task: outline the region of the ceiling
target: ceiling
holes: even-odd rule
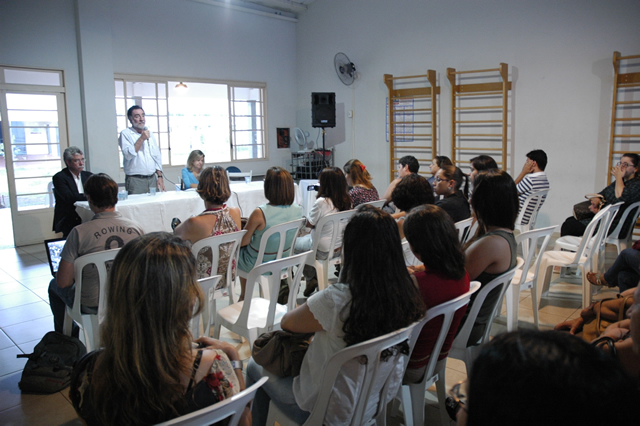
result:
[[[306,11],[308,8],[308,6],[316,0],[243,0],[242,2],[248,3],[252,3],[257,5],[281,11],[295,14]]]

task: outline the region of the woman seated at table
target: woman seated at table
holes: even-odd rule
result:
[[[193,150],[190,154],[187,161],[187,166],[182,169],[182,180],[186,189],[191,188],[197,188],[200,177],[201,172],[203,168],[205,161],[205,157],[204,153],[200,150]]]
[[[294,202],[295,198],[295,191],[293,179],[289,172],[281,167],[271,167],[266,174],[264,184],[264,194],[269,202],[260,206],[252,212],[245,227],[247,231],[242,240],[239,258],[238,268],[247,273],[253,269],[257,258],[262,236],[269,228],[280,224],[302,218],[302,208]],[[275,259],[279,244],[279,239],[278,235],[273,235],[267,243],[263,261],[266,262]],[[284,249],[288,250],[292,243],[295,233],[291,231],[287,233]],[[244,300],[246,284],[246,279],[240,277],[241,289],[240,300]]]
[[[364,165],[358,159],[351,159],[343,167],[347,183],[350,188],[349,192],[354,208],[363,203],[380,200],[377,190],[371,181],[371,176]]]
[[[493,169],[478,173],[474,180],[475,189],[471,204],[478,221],[478,229],[477,238],[473,240],[466,250],[466,269],[471,280],[479,281],[482,287],[500,275],[514,268],[517,263],[517,245],[513,232],[519,208],[519,202],[515,183],[509,174],[503,170]],[[469,339],[469,344],[474,344],[480,339],[484,332],[494,307],[499,301],[500,288],[495,288],[487,297],[479,313]],[[469,311],[477,293],[472,296],[467,312]]]
[[[89,425],[144,424],[156,424],[201,409],[230,397],[245,388],[241,366],[236,367],[231,361],[239,362],[238,352],[231,344],[204,337],[197,340],[203,349],[194,348],[189,326],[195,307],[198,312],[206,300],[196,280],[195,262],[188,244],[168,233],[158,232],[139,237],[124,246],[113,261],[107,291],[107,313],[101,328],[102,350],[92,352],[80,360],[74,371],[70,395],[77,412]],[[250,414],[247,410],[243,419],[244,424],[250,424]]]
[[[404,233],[414,254],[424,265],[424,271],[414,273],[412,277],[416,282],[427,310],[433,307],[453,299],[469,291],[470,281],[465,268],[465,256],[454,223],[449,215],[442,208],[432,205],[422,205],[411,210],[404,222]],[[442,317],[438,317],[427,323],[422,330],[412,353],[404,378],[404,383],[417,383],[422,380],[432,351],[442,324]],[[467,307],[460,309],[455,313],[448,333],[438,359],[446,358]]]
[[[424,312],[422,300],[406,269],[396,224],[389,214],[368,205],[362,205],[358,209],[345,228],[343,244],[343,261],[339,282],[311,296],[306,303],[283,316],[281,324],[283,329],[299,333],[316,332],[302,362],[300,376],[283,378],[272,375],[251,360],[247,369],[247,384],[253,384],[266,374],[270,379],[256,394],[252,410],[254,425],[265,425],[271,400],[290,418],[298,424],[305,422],[316,401],[327,362],[338,350],[366,341],[407,326],[420,318]],[[344,384],[343,405],[329,410],[325,416],[325,424],[349,424],[350,408],[347,404],[356,384],[343,377],[338,377]]]
[[[294,253],[302,253],[311,249],[316,238],[320,238],[315,258],[323,260],[339,256],[342,245],[342,234],[345,225],[341,223],[340,232],[336,241],[336,248],[333,253],[329,253],[329,247],[333,234],[332,226],[327,225],[324,229],[316,230],[315,227],[322,218],[330,214],[351,209],[352,201],[347,190],[347,182],[344,175],[338,167],[330,167],[322,170],[319,176],[319,188],[316,201],[310,211],[306,224],[307,228],[311,228],[311,233],[296,239]],[[304,271],[306,287],[304,294],[307,298],[318,286],[317,273],[314,267],[305,264]]]
[[[469,201],[467,201],[468,191],[468,177],[457,167],[451,165],[449,166],[444,166],[436,173],[436,177],[434,183],[434,189],[437,196],[444,197],[434,203],[443,209],[450,215],[454,222],[458,222],[470,218],[470,212]],[[460,192],[463,182],[465,183],[464,190]]]
[[[235,207],[229,208],[225,203],[229,198],[231,194],[229,183],[225,170],[219,166],[205,168],[200,175],[200,180],[197,186],[197,192],[204,201],[205,210],[197,216],[189,218],[175,228],[174,233],[182,239],[194,243],[205,238],[239,231],[241,227],[241,216],[240,209]],[[201,278],[211,276],[212,256],[210,248],[205,248],[198,253],[197,260],[197,277]],[[219,274],[224,275],[218,286],[226,286],[226,273],[229,259],[232,255],[231,250],[232,242],[220,247],[220,253],[217,270],[214,275]]]

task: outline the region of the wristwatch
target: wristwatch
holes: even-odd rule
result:
[[[232,360],[231,362],[233,369],[240,369],[242,372],[243,368],[243,364],[242,361],[238,360]]]

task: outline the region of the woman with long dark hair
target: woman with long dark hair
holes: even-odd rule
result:
[[[195,309],[199,311],[205,299],[196,280],[195,260],[187,243],[169,233],[157,232],[136,238],[124,246],[117,255],[110,272],[107,294],[107,311],[100,335],[103,349],[92,353],[79,363],[86,368],[76,372],[78,386],[71,389],[70,394],[78,413],[89,425],[142,424],[156,424],[205,407],[238,393],[244,386],[241,367],[233,365],[231,361],[239,361],[239,355],[231,344],[204,337],[197,340],[205,349],[194,349],[189,324]]]
[[[469,291],[470,280],[465,268],[465,255],[458,238],[458,234],[451,218],[442,208],[432,205],[422,205],[411,210],[404,222],[404,233],[413,253],[424,265],[424,271],[416,272],[412,276],[417,284],[426,308],[428,309],[453,299]],[[404,383],[416,383],[422,381],[433,347],[437,340],[442,323],[442,316],[432,320],[424,326],[414,348],[404,378]],[[461,308],[455,313],[447,336],[438,359],[445,359],[450,348],[466,308]]]
[[[297,239],[295,245],[295,253],[301,253],[311,249],[316,238],[320,238],[316,258],[323,259],[340,256],[340,252],[329,253],[333,230],[329,225],[319,231],[314,228],[321,218],[329,214],[351,209],[352,205],[351,199],[347,191],[347,182],[341,169],[336,167],[330,167],[322,170],[319,176],[319,188],[316,200],[307,218],[306,227],[311,229],[311,233]],[[306,284],[304,294],[307,298],[318,286],[317,274],[313,266],[305,266],[304,273]],[[343,225],[340,229],[340,234],[337,238],[336,246],[341,248]]]
[[[305,304],[284,315],[281,323],[282,329],[302,333],[316,332],[304,358],[299,376],[282,378],[270,375],[251,360],[247,369],[247,383],[253,383],[268,374],[270,379],[257,393],[253,404],[254,424],[260,425],[265,423],[271,398],[292,419],[301,425],[306,420],[316,401],[326,364],[333,354],[344,348],[385,334],[407,326],[419,319],[424,314],[424,307],[419,293],[406,270],[397,225],[388,213],[364,204],[351,219],[345,230],[343,242],[343,261],[339,282],[311,296]],[[340,409],[326,415],[335,417]]]

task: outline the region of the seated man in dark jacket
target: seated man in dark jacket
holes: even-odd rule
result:
[[[77,201],[87,201],[83,187],[86,181],[92,173],[84,170],[84,158],[82,150],[75,146],[71,146],[64,150],[63,158],[67,167],[53,176],[53,191],[55,198],[55,202],[53,228],[53,232],[62,232],[65,239],[74,227],[82,222],[80,217],[76,212],[74,203]]]

